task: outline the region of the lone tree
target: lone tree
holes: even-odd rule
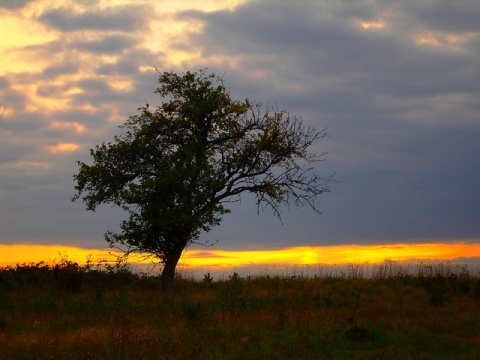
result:
[[[121,207],[129,213],[129,220],[121,222],[121,233],[106,232],[105,237],[111,247],[118,247],[128,252],[137,252],[155,256],[164,266],[161,276],[163,286],[168,287],[174,279],[175,269],[183,251],[187,246],[198,241],[202,231],[207,232],[220,223],[223,215],[229,212],[224,204],[240,200],[241,194],[246,192],[255,194],[258,211],[269,206],[280,219],[279,206],[293,203],[298,206],[307,204],[318,213],[314,201],[316,196],[329,191],[329,179],[322,178],[312,172],[312,163],[323,160],[324,155],[311,152],[309,148],[314,141],[325,136],[325,130],[317,133],[314,128],[304,125],[301,119],[284,111],[245,101],[233,101],[222,79],[204,71],[179,74],[164,71],[159,78],[160,87],[156,91],[165,101],[153,111],[148,104],[138,109],[139,115],[131,116],[121,128],[122,134],[114,137],[114,142],[103,143],[90,150],[94,165],[78,162],[78,173],[74,175],[76,193],[72,200],[83,199],[87,210],[95,210],[101,203],[110,203]]]

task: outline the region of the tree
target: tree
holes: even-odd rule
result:
[[[138,109],[139,115],[131,116],[122,127],[122,134],[115,136],[113,142],[103,143],[90,150],[94,165],[78,162],[78,173],[74,175],[76,193],[72,200],[83,199],[87,210],[95,210],[101,203],[110,203],[122,207],[131,216],[120,224],[121,233],[106,232],[105,237],[110,246],[121,248],[129,252],[139,252],[157,257],[164,266],[161,276],[163,286],[168,287],[174,278],[176,267],[183,251],[188,245],[198,242],[201,232],[207,232],[220,223],[223,215],[229,213],[226,203],[239,201],[242,193],[251,193],[255,195],[258,210],[268,207],[280,218],[279,206],[293,203],[298,206],[307,204],[316,212],[315,197],[329,190],[329,181],[313,173],[312,163],[323,160],[323,154],[318,155],[308,149],[314,141],[326,135],[324,131],[316,132],[314,128],[303,124],[301,119],[281,110],[252,103],[248,99],[242,102],[233,100],[222,79],[204,71],[179,74],[164,71],[159,78],[160,86],[155,92],[165,100],[153,111],[148,104]]]

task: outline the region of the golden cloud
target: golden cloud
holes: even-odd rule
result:
[[[361,27],[365,29],[381,29],[386,27],[386,25],[385,23],[381,21],[375,22],[365,22],[361,21],[360,24]]]
[[[53,128],[66,129],[66,130],[71,129],[75,132],[78,133],[83,133],[86,129],[86,127],[84,125],[77,122],[70,123],[58,122],[53,122],[51,125]]]
[[[78,145],[74,143],[62,143],[57,145],[51,146],[48,147],[51,154],[52,153],[53,154],[58,153],[75,151],[75,150],[79,149],[79,145]]]
[[[452,51],[457,51],[461,50],[463,45],[471,38],[471,34],[462,34],[462,35],[450,33],[434,32],[424,32],[420,31],[415,36],[414,40],[417,45],[424,46],[436,47],[440,48],[442,47]]]

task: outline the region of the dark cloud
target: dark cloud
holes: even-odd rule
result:
[[[113,75],[117,74],[117,70],[116,72],[117,66],[114,64],[103,64],[99,66],[98,66],[96,70],[95,69],[96,74],[101,75]]]
[[[14,133],[18,136],[25,136],[26,133],[31,134],[31,133],[39,130],[46,122],[45,118],[40,116],[36,116],[32,114],[27,117],[25,113],[21,113],[19,117],[9,117],[6,119],[0,119],[0,129],[8,132],[12,134]]]
[[[126,49],[132,49],[135,45],[135,39],[127,36],[113,35],[115,36],[109,36],[100,40],[94,41],[79,41],[73,46],[77,49],[95,53],[114,54],[118,54],[122,53]]]
[[[81,30],[111,30],[129,32],[135,32],[145,27],[145,16],[149,10],[148,6],[144,6],[128,5],[130,6],[112,7],[101,10],[88,11],[81,13],[76,13],[69,9],[61,8],[47,11],[38,18],[39,21],[59,30],[67,32]]]
[[[2,0],[0,3],[0,8],[4,8],[10,10],[18,10],[22,8],[27,5],[27,4],[36,1],[34,0]]]
[[[76,74],[78,71],[78,65],[73,63],[67,63],[63,64],[51,66],[42,71],[42,75],[44,78],[49,79],[53,78],[59,75],[72,74]]]
[[[351,8],[344,14],[337,9],[330,9],[332,13],[326,13],[322,2],[312,2],[305,6],[297,6],[293,3],[277,2],[262,1],[249,3],[240,7],[235,12],[225,11],[206,13],[191,11],[180,14],[181,18],[194,18],[204,20],[206,28],[205,32],[191,41],[201,45],[205,56],[215,54],[229,56],[235,54],[254,59],[255,63],[248,65],[262,67],[262,55],[266,55],[264,68],[270,73],[275,72],[275,78],[283,79],[299,69],[308,81],[318,81],[328,85],[330,77],[335,76],[335,87],[341,86],[347,90],[352,84],[395,96],[415,97],[462,90],[466,87],[478,92],[480,86],[471,73],[478,71],[478,65],[474,58],[436,48],[429,49],[421,48],[412,41],[406,41],[404,34],[390,31],[364,31],[351,19],[364,17],[363,12],[359,11],[358,17]],[[374,13],[374,6],[364,5]],[[413,14],[401,15],[411,19]],[[272,56],[277,59],[272,65]],[[390,25],[395,26],[397,19]]]
[[[476,237],[480,233],[479,214],[480,193],[476,190],[480,172],[474,164],[480,162],[480,129],[478,125],[480,110],[476,98],[480,96],[478,52],[473,55],[474,47],[453,50],[448,43],[434,46],[423,45],[417,42],[415,31],[425,30],[463,33],[467,28],[477,32],[474,37],[480,37],[474,22],[466,18],[467,25],[443,25],[440,17],[436,23],[427,18],[430,10],[439,12],[443,9],[428,0],[401,6],[394,2],[360,2],[353,5],[349,2],[313,2],[298,4],[286,1],[253,1],[240,6],[234,11],[205,12],[189,11],[178,15],[183,19],[193,18],[204,22],[204,33],[191,35],[190,43],[200,47],[206,59],[238,57],[241,69],[225,69],[227,82],[244,96],[278,104],[303,117],[318,128],[328,126],[331,137],[327,144],[317,144],[318,151],[328,151],[327,162],[318,167],[319,173],[327,174],[336,172],[340,183],[333,183],[333,192],[319,199],[324,215],[317,217],[302,210],[288,214],[293,220],[273,235],[286,244],[300,234],[311,243],[393,241],[405,239],[439,239]],[[220,229],[208,236],[220,236],[234,246],[245,236],[235,219],[226,221],[227,229],[238,228],[238,232]],[[249,218],[252,227],[263,231],[275,225],[273,220]],[[465,11],[477,12],[480,5],[470,3],[469,7],[459,6],[451,15],[452,20]],[[359,21],[385,21],[385,28],[362,29]],[[407,20],[411,29],[403,28]]]
[[[106,80],[95,78],[86,78],[76,82],[76,85],[81,88],[84,92],[92,94],[93,93],[103,92],[106,93],[112,90],[110,88],[108,85],[108,81]]]
[[[67,109],[69,110],[56,111],[53,116],[53,118],[61,122],[86,124],[86,126],[90,126],[94,125],[99,122],[99,119],[107,119],[109,114],[106,110],[89,111],[77,109]],[[99,125],[103,125],[101,122]]]
[[[132,101],[132,95],[130,91],[116,90],[109,85],[108,80],[101,80],[92,78],[79,81],[77,85],[83,92],[72,95],[71,103],[74,105],[83,105],[88,104],[98,108],[105,106],[112,103],[118,103],[118,107],[123,107]]]
[[[7,78],[4,76],[0,76],[0,90],[2,90],[8,87],[9,86],[9,82]]]
[[[120,59],[117,63],[113,64],[105,64],[101,65],[96,69],[96,73],[100,75],[138,75],[139,71],[139,64],[131,61],[127,59]]]
[[[41,85],[37,88],[36,93],[39,95],[45,97],[56,97],[62,95],[65,89],[65,86],[61,85]]]
[[[11,86],[15,84],[15,78],[8,76],[0,77],[0,106],[13,107],[17,109],[20,107],[22,107],[26,100],[26,95],[15,89],[15,86]]]
[[[94,6],[98,5],[100,1],[98,0],[74,0],[75,3],[86,6]]]
[[[417,17],[419,22],[427,28],[437,31],[448,33],[453,33],[460,34],[480,31],[480,6],[477,0],[466,0],[459,2],[424,1],[407,3],[405,6],[411,16]]]
[[[34,151],[38,150],[36,145],[20,143],[13,141],[7,141],[3,140],[0,144],[0,165],[4,165],[8,163],[20,161],[24,159],[30,155]],[[0,134],[12,134],[12,132],[6,132],[4,127],[2,123],[4,120],[0,119]],[[2,187],[5,180],[5,177],[2,170]]]

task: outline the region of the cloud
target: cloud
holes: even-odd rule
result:
[[[352,8],[346,6],[346,2],[312,2],[300,7],[284,1],[249,2],[233,11],[221,11],[208,13],[197,11],[182,12],[179,16],[183,19],[191,18],[204,21],[204,32],[192,34],[189,42],[201,48],[205,64],[212,60],[218,68],[225,63],[227,74],[247,89],[259,88],[264,94],[269,93],[268,101],[290,104],[304,112],[319,112],[328,117],[357,118],[362,116],[363,120],[347,126],[366,126],[366,122],[382,126],[380,119],[387,119],[392,127],[392,121],[437,122],[444,125],[468,103],[469,108],[473,105],[472,101],[480,91],[480,85],[474,75],[479,73],[479,66],[475,55],[445,46],[441,47],[421,46],[415,40],[417,35],[411,31],[405,33],[401,24],[408,20],[417,19],[413,13],[414,8],[404,7],[401,12],[393,5],[376,6],[375,2],[364,2]],[[360,27],[359,19],[383,19],[387,28],[370,30]],[[461,110],[462,115],[455,120],[467,126],[475,126],[473,118]],[[428,25],[418,21],[412,28],[423,28]],[[251,75],[235,77],[239,71]]]
[[[112,103],[123,103],[127,104],[132,101],[132,95],[127,86],[127,90],[115,89],[115,84],[108,79],[86,78],[77,82],[76,85],[81,91],[72,95],[72,99],[71,103],[78,105],[91,106],[97,109],[107,106]]]
[[[72,0],[76,3],[85,6],[95,6],[99,5],[100,1],[101,0]]]
[[[82,30],[99,30],[103,31],[107,30],[111,31],[134,32],[144,28],[146,15],[149,10],[149,6],[141,5],[126,5],[106,8],[102,10],[97,9],[78,13],[70,9],[64,8],[49,10],[40,15],[38,19],[41,22],[53,28],[67,32]]]
[[[22,108],[27,100],[26,101],[26,96],[12,86],[12,82],[5,76],[0,77],[0,91],[1,101],[0,106],[10,109],[11,111],[14,109]],[[5,114],[0,114],[0,115],[5,116]],[[7,111],[6,109],[3,111]]]
[[[79,149],[79,145],[74,143],[61,143],[57,145],[53,145],[48,147],[50,152],[53,154],[57,154],[58,153],[75,151]]]
[[[55,78],[56,77],[60,75],[70,75],[75,74],[78,72],[79,68],[77,64],[71,63],[64,63],[62,64],[50,66],[43,70],[42,72],[42,76],[47,79]]]
[[[92,41],[78,41],[74,46],[80,50],[82,50],[94,53],[116,54],[120,54],[126,49],[134,47],[136,43],[135,39],[130,37],[117,35],[108,36],[100,40]]]
[[[480,172],[473,162],[480,162],[480,154],[476,137],[480,137],[479,108],[474,99],[479,97],[480,87],[475,75],[480,73],[477,57],[464,41],[453,45],[447,41],[434,46],[417,42],[424,33],[439,31],[446,37],[460,36],[466,29],[431,22],[416,14],[419,2],[427,8],[431,3],[422,1],[403,6],[382,2],[361,2],[352,7],[350,2],[308,2],[302,6],[286,1],[253,1],[240,6],[234,11],[203,12],[187,11],[178,15],[182,20],[189,19],[203,22],[203,32],[190,34],[190,42],[203,54],[203,61],[226,73],[227,83],[233,83],[242,96],[258,95],[262,102],[274,102],[298,114],[320,129],[328,125],[331,140],[318,146],[320,153],[327,145],[327,163],[318,167],[318,172],[335,171],[340,182],[333,185],[333,192],[318,200],[324,213],[320,218],[300,211],[303,218],[294,217],[296,225],[283,226],[280,242],[295,238],[298,228],[302,228],[302,237],[314,243],[320,239],[343,241],[347,238],[362,242],[389,239],[451,237],[457,234],[472,236],[480,230],[474,219],[480,196],[473,188]],[[237,230],[224,233],[219,228],[211,237],[236,238],[230,242],[241,241],[241,225]],[[247,222],[261,231],[276,225],[272,221],[252,218]],[[365,27],[360,24],[365,21],[383,24],[377,27]],[[226,220],[228,225],[236,229],[235,221]],[[480,38],[478,31],[469,36]],[[472,21],[469,30],[476,31]],[[465,11],[461,5],[457,12]]]
[[[30,3],[32,3],[36,0],[5,0],[1,2],[0,3],[0,8],[4,8],[10,10],[18,10]]]
[[[470,0],[464,1],[458,3],[431,1],[414,2],[408,3],[406,7],[411,15],[417,17],[419,22],[431,30],[459,34],[476,32],[480,32],[480,24],[478,20],[480,17],[480,7],[478,2]]]
[[[2,90],[8,87],[9,83],[8,79],[4,76],[0,76],[0,90]]]
[[[2,168],[7,170],[12,169],[49,169],[50,165],[48,163],[42,162],[17,161],[19,162],[8,162],[1,164]]]
[[[414,40],[416,35],[411,30],[405,33],[402,22],[414,18],[413,9],[405,9],[397,15],[384,16],[388,29],[368,30],[362,28],[359,22],[364,16],[365,11],[344,10],[343,2],[335,2],[338,6],[321,2],[313,2],[301,6],[283,1],[249,2],[234,11],[222,11],[207,13],[196,11],[184,12],[178,16],[183,19],[191,18],[204,21],[205,30],[200,34],[193,34],[191,43],[201,44],[205,59],[239,57],[244,63],[244,68],[255,69],[274,76],[285,86],[277,86],[290,92],[288,78],[304,81],[303,86],[314,86],[312,94],[323,92],[335,93],[337,89],[341,92],[351,89],[373,90],[378,94],[413,98],[445,93],[469,88],[476,92],[480,86],[471,74],[479,69],[473,57],[466,58],[463,53],[452,52],[448,47],[432,48],[420,47]],[[381,18],[382,14],[374,5],[363,4],[363,8],[369,9],[367,18]],[[381,6],[385,12],[397,10],[393,7]],[[452,68],[463,70],[452,73]],[[425,27],[420,21],[417,27]]]

